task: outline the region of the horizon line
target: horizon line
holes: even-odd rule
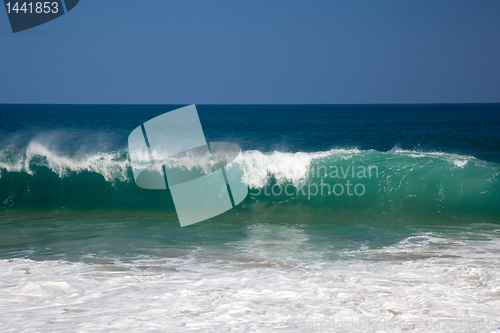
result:
[[[460,102],[458,103],[447,102],[443,103],[257,103],[253,104],[245,103],[153,103],[149,104],[139,103],[0,103],[0,105],[104,105],[125,105],[157,106],[168,105],[176,106],[181,105],[201,105],[234,106],[271,106],[289,105],[298,106],[302,105],[305,106],[312,105],[316,106],[329,105],[345,106],[350,105],[422,105],[487,105],[500,104],[500,102]]]

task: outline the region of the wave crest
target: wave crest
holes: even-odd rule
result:
[[[312,211],[323,210],[339,210],[376,213],[381,217],[391,214],[417,215],[422,213],[439,214],[445,212],[450,215],[476,212],[500,216],[498,201],[500,197],[500,164],[478,160],[474,157],[435,152],[404,151],[395,149],[385,153],[373,150],[339,149],[322,152],[299,152],[295,153],[275,151],[267,153],[255,150],[243,152],[240,163],[244,173],[244,181],[256,195],[249,195],[244,205],[268,207],[277,203],[287,204],[287,210],[296,205],[303,213],[308,206]],[[154,191],[142,189],[135,185],[127,152],[79,153],[66,153],[54,151],[38,142],[31,142],[25,151],[0,151],[0,200],[4,207],[48,207],[113,208],[148,207],[164,210],[167,203],[174,210],[168,191]],[[283,185],[289,192],[281,192],[277,187],[275,192],[283,194],[268,196],[273,185]],[[354,189],[359,186],[355,196],[349,194],[349,186]],[[368,172],[374,167],[373,176]],[[288,186],[296,186],[294,191]]]
[[[38,142],[31,142],[24,152],[1,151],[0,156],[0,169],[10,172],[24,172],[30,175],[35,175],[34,166],[42,167],[46,167],[61,178],[66,177],[72,173],[78,173],[85,171],[96,173],[101,175],[107,182],[122,181],[129,181],[128,174],[130,163],[125,152],[96,153],[88,154],[70,154],[51,151],[50,149]]]

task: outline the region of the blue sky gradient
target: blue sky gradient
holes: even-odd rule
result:
[[[24,32],[12,34],[5,10],[0,9],[0,103],[167,104],[349,104],[382,103],[500,103],[500,0],[423,0],[413,1],[391,0],[264,0],[241,1],[229,0],[144,1],[112,0],[98,1],[82,0],[72,11],[55,20]]]

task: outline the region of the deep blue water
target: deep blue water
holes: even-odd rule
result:
[[[440,104],[436,105],[196,105],[208,141],[228,141],[238,143],[243,150],[306,152],[326,151],[335,148],[355,148],[366,150],[388,151],[395,147],[406,150],[435,151],[473,156],[479,159],[500,163],[500,104]],[[63,150],[84,149],[105,151],[125,150],[129,133],[140,124],[156,116],[182,106],[178,105],[153,106],[149,105],[0,105],[0,148],[18,148],[26,145],[36,137],[47,140],[59,133],[64,133],[60,139],[51,140],[52,145]]]

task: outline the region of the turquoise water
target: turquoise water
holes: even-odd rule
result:
[[[71,325],[90,330],[107,325],[114,329],[166,326],[179,331],[186,327],[204,327],[211,331],[223,328],[306,331],[314,329],[311,323],[324,325],[327,319],[346,321],[370,318],[400,325],[386,330],[398,331],[410,321],[447,318],[447,326],[461,318],[482,320],[483,326],[459,326],[455,331],[486,331],[498,328],[500,272],[500,105],[340,106],[198,106],[207,141],[233,141],[243,148],[242,166],[250,193],[237,208],[203,222],[181,229],[169,191],[145,190],[135,186],[126,147],[127,136],[138,124],[178,106],[42,106],[2,105],[0,168],[0,255],[3,320],[10,326],[47,330],[46,316],[53,316],[55,331]],[[38,319],[30,323],[15,315],[20,311]],[[113,319],[89,319],[109,310]],[[121,315],[109,309],[122,307]]]

